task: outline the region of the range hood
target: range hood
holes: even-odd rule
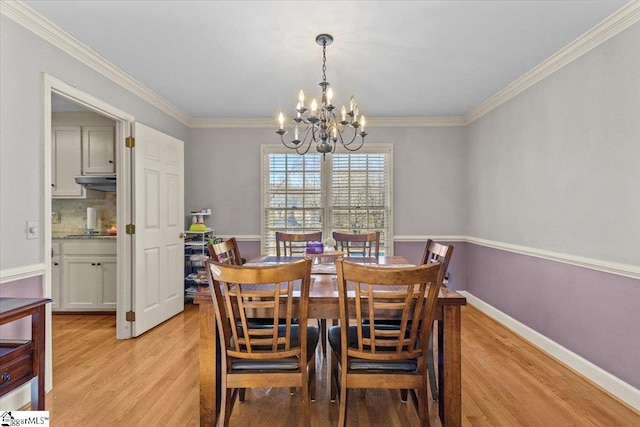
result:
[[[75,176],[75,182],[80,185],[90,190],[110,192],[116,192],[116,175],[83,175],[81,176]]]

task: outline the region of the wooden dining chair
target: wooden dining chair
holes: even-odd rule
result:
[[[366,233],[359,233],[353,234],[334,231],[333,234],[333,238],[336,242],[336,249],[344,251],[346,256],[361,256],[378,258],[380,255],[380,232],[378,231]]]
[[[439,279],[440,283],[444,283],[445,276],[448,270],[448,266],[453,253],[454,245],[444,245],[428,239],[426,243],[422,258],[422,264],[428,264],[434,262],[439,262],[443,265],[441,271],[442,275]],[[441,323],[437,320],[435,331],[431,334],[429,342],[428,362],[429,376],[429,381],[433,400],[438,400],[438,376],[435,368],[434,357],[434,337],[436,341],[441,333]],[[403,393],[403,401],[406,401],[406,394]]]
[[[322,242],[322,232],[304,233],[293,233],[275,232],[276,244],[276,256],[304,256],[306,249],[306,242]]]
[[[406,389],[410,391],[422,425],[429,425],[427,394],[428,390],[427,346],[435,315],[442,265],[438,263],[409,267],[394,268],[357,264],[339,258],[337,265],[340,318],[340,326],[334,326],[329,331],[329,342],[333,352],[331,367],[331,399],[339,398],[339,415],[338,426],[345,426],[348,390],[352,388],[367,388]],[[389,325],[378,320],[391,318],[398,319],[399,325]],[[349,326],[351,321],[355,321],[353,326]],[[349,293],[353,296],[350,302]]]
[[[379,251],[380,231],[365,233],[346,233],[335,231],[331,234],[336,243],[336,249],[339,250],[344,251],[346,257],[355,256],[369,257],[378,259],[380,254]],[[321,334],[325,336],[326,320],[321,325]],[[332,322],[334,326],[338,323],[333,318]]]
[[[322,242],[322,232],[304,233],[293,233],[275,232],[276,242],[276,251],[277,256],[304,256],[306,251],[306,242]],[[320,335],[321,349],[324,355],[326,352],[326,319],[318,319],[318,325],[320,329]]]
[[[236,400],[240,390],[253,387],[294,387],[300,389],[302,414],[301,425],[310,426],[310,398],[315,399],[315,350],[318,340],[318,331],[316,326],[305,326],[308,318],[311,260],[305,259],[291,263],[272,266],[238,266],[208,261],[207,266],[221,348],[221,400],[219,426],[227,426]],[[261,317],[270,316],[271,325],[252,325],[247,319],[255,315],[258,310]],[[301,324],[293,324],[294,306],[296,302],[299,307],[297,314]],[[284,325],[278,321],[282,316],[286,319]],[[294,297],[294,291],[300,294]]]
[[[211,259],[216,262],[234,265],[242,265],[244,262],[240,254],[236,238],[232,237],[227,240],[216,244],[209,244],[208,248]]]

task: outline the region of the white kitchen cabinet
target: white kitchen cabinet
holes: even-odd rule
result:
[[[101,276],[99,282],[103,285],[98,289],[101,291],[98,296],[97,308],[116,311],[117,301],[117,256],[110,256],[98,259],[98,263],[102,266],[98,271]]]
[[[82,173],[82,126],[53,126],[52,129],[52,195],[53,198],[85,198],[85,188],[75,183],[75,176]]]
[[[60,243],[52,243],[52,266],[51,270],[52,274],[51,279],[51,285],[52,289],[51,298],[52,299],[51,306],[52,310],[56,310],[60,309],[61,305],[61,269],[62,271],[60,256]]]
[[[61,274],[61,305],[58,311],[116,311],[117,284],[117,268],[116,245],[115,240],[100,240],[84,239],[67,241],[61,244],[62,259]]]
[[[112,126],[82,126],[82,175],[103,174],[115,174],[115,128]]]

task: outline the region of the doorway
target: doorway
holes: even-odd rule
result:
[[[51,122],[52,162],[51,209],[52,247],[51,306],[53,312],[104,312],[116,314],[117,306],[117,207],[115,145],[116,122],[112,119],[96,113],[53,92],[51,96],[52,113]],[[86,188],[77,182],[78,175],[97,182],[104,182],[109,185],[90,185]]]
[[[43,160],[44,181],[43,202],[44,207],[43,230],[43,249],[45,265],[45,273],[43,281],[44,295],[48,297],[52,296],[52,186],[52,118],[54,109],[68,109],[89,113],[107,120],[115,126],[115,172],[117,179],[115,200],[116,204],[115,224],[126,224],[131,222],[130,198],[131,166],[131,154],[125,148],[125,138],[129,136],[134,117],[57,79],[44,74],[44,147]],[[131,239],[119,232],[116,238],[116,266],[115,271],[116,279],[116,338],[123,339],[131,337],[131,325],[126,319],[126,312],[131,308]],[[47,359],[51,357],[50,327],[51,319],[49,309],[47,327]],[[51,374],[47,371],[47,384],[51,384]],[[51,360],[47,360],[47,367],[51,366]]]
[[[116,224],[120,225],[116,238],[116,339],[132,338],[161,323],[184,309],[184,165],[184,149],[182,141],[134,121],[133,116],[110,105],[55,78],[44,74],[44,97],[43,207],[43,231],[42,250],[45,267],[43,282],[43,296],[52,297],[52,211],[51,207],[52,189],[52,101],[69,102],[91,113],[110,120],[115,124],[116,202]],[[51,389],[51,308],[47,310],[47,390]]]

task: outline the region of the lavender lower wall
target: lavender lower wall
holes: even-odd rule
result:
[[[259,256],[260,255],[261,243],[260,241],[238,241],[238,246],[241,256],[247,260],[250,260]]]
[[[638,364],[640,353],[640,280],[620,276],[558,262],[467,243],[466,250],[466,291],[568,349],[636,388],[640,388],[640,370]]]
[[[43,296],[42,291],[42,280],[41,276],[33,277],[0,284],[0,297],[29,298],[39,298]],[[4,339],[29,339],[31,335],[31,324],[29,318],[24,318],[0,326],[0,336]]]
[[[441,243],[455,246],[448,270],[449,278],[448,287],[455,290],[466,290],[466,254],[465,256],[467,242],[452,242],[438,241]],[[421,260],[424,250],[426,242],[394,242],[394,254],[402,257],[413,264],[418,264]]]

